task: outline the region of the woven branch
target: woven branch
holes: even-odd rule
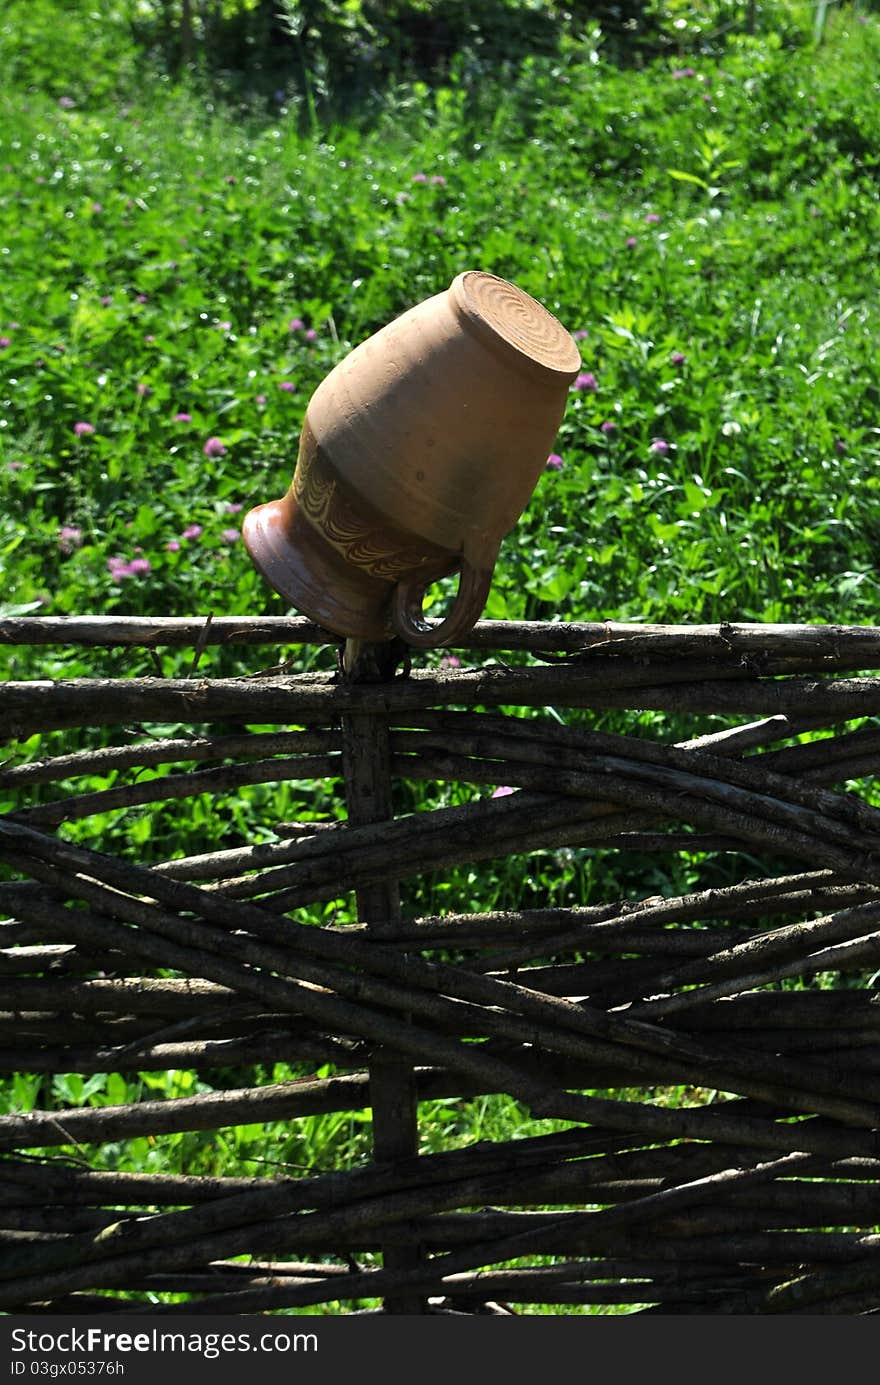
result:
[[[790,1277],[790,1269],[816,1260],[845,1262],[880,1250],[880,1238],[841,1233],[793,1233],[730,1234],[737,1224],[736,1217],[727,1228],[723,1211],[708,1214],[700,1208],[706,1193],[711,1189],[710,1205],[731,1197],[740,1210],[736,1215],[741,1223],[749,1223],[749,1205],[765,1213],[780,1198],[793,1204],[792,1186],[789,1182],[754,1188],[754,1179],[766,1185],[766,1177],[799,1170],[812,1176],[821,1170],[797,1155],[794,1163],[789,1159],[768,1168],[741,1166],[656,1196],[632,1196],[627,1204],[613,1209],[610,1226],[606,1214],[568,1212],[540,1214],[488,1214],[446,1215],[432,1221],[401,1217],[401,1202],[392,1198],[381,1205],[373,1202],[365,1220],[364,1209],[354,1216],[347,1231],[340,1230],[320,1216],[286,1216],[275,1222],[251,1222],[246,1230],[219,1233],[228,1244],[243,1245],[246,1238],[251,1250],[275,1245],[279,1249],[298,1244],[325,1251],[335,1245],[349,1250],[374,1248],[379,1234],[387,1243],[399,1235],[417,1231],[420,1239],[431,1248],[464,1246],[463,1257],[473,1257],[473,1242],[491,1238],[480,1250],[487,1262],[528,1245],[539,1253],[595,1252],[601,1247],[606,1260],[557,1267],[557,1278],[583,1285],[593,1277],[624,1272],[610,1257],[632,1255],[631,1275],[666,1278],[674,1263],[676,1278],[701,1279],[710,1297],[721,1281],[714,1263],[769,1262],[778,1265],[777,1282]],[[130,1254],[108,1262],[106,1271],[102,1270],[103,1254],[91,1266],[81,1263],[71,1271],[39,1276],[35,1284],[42,1296],[61,1282],[98,1283],[109,1281],[159,1290],[162,1281],[148,1280],[154,1261],[161,1261],[158,1273],[164,1273],[167,1289],[169,1263],[184,1260],[195,1266],[195,1257],[179,1250],[170,1255],[160,1249],[153,1256],[148,1249],[138,1268]],[[488,1194],[496,1201],[503,1195],[502,1184],[485,1182],[485,1177],[480,1183],[466,1182],[436,1190],[431,1200],[435,1206],[459,1199],[471,1200]],[[643,1224],[647,1211],[674,1212],[686,1238],[664,1230],[663,1215],[659,1216],[649,1241],[640,1248],[626,1228],[636,1219]],[[277,1290],[296,1293],[293,1303],[302,1303],[299,1284],[291,1283],[299,1268],[291,1265],[282,1287],[276,1278],[285,1268],[278,1265],[271,1285],[261,1282],[241,1286],[244,1293],[271,1287],[273,1293],[263,1306],[279,1306],[288,1300],[279,1298]],[[324,1269],[322,1282],[312,1281],[308,1302],[322,1302],[340,1295],[340,1284],[328,1282],[327,1275],[343,1271]],[[394,1180],[393,1170],[376,1170],[353,1176],[365,1186]],[[91,1175],[69,1170],[68,1177],[80,1181],[102,1180],[109,1194],[109,1183],[119,1184],[119,1175]],[[376,1293],[397,1287],[401,1282],[384,1276],[370,1281],[370,1287],[360,1289],[361,1293]],[[58,1243],[31,1247],[29,1257],[44,1262],[47,1255],[58,1261]],[[442,1268],[445,1277],[463,1253],[444,1257],[441,1266],[434,1262],[433,1269]],[[203,1311],[230,1306],[229,1301],[214,1299],[200,1304]],[[838,1203],[829,1215],[845,1215],[836,1186],[828,1190]],[[300,1202],[315,1202],[317,1195],[312,1187],[303,1199],[304,1188],[299,1183]],[[255,1307],[255,1301],[239,1298],[235,1306],[244,1312]],[[186,1231],[186,1215],[175,1214],[178,1236]],[[339,1175],[321,1180],[330,1195],[332,1187],[339,1184]],[[18,1282],[17,1291],[35,1289],[34,1279]],[[720,1225],[722,1236],[701,1229],[694,1240],[694,1229]],[[593,1192],[600,1200],[610,1191],[597,1183]],[[809,1182],[804,1187],[807,1196],[824,1191]],[[450,1157],[440,1155],[440,1160],[416,1161],[430,1167]],[[119,1226],[126,1247],[132,1230]],[[351,1281],[345,1283],[345,1297],[356,1291]],[[537,1187],[548,1193],[546,1173]],[[656,1156],[653,1150],[634,1157],[644,1159]],[[557,1189],[561,1196],[569,1190],[564,1181]],[[409,1206],[423,1197],[417,1193],[415,1199],[405,1200]],[[684,1275],[679,1267],[683,1259],[688,1262]],[[382,1220],[383,1215],[396,1219],[390,1225]],[[104,1235],[95,1245],[105,1250]],[[128,1176],[127,1180],[144,1181],[143,1176]],[[453,1155],[452,1160],[462,1165],[461,1155]],[[870,1211],[863,1198],[860,1210]],[[217,1243],[216,1235],[203,1249]],[[516,1196],[516,1188],[510,1187],[509,1196]],[[32,1179],[35,1170],[27,1169],[27,1176]],[[149,1231],[155,1240],[155,1223]],[[478,1156],[477,1150],[461,1154]],[[741,1175],[731,1181],[731,1172]],[[849,1209],[855,1209],[850,1194]],[[464,1279],[455,1282],[464,1289]],[[224,1285],[224,1289],[235,1289],[235,1285]],[[299,1273],[312,1273],[312,1267]],[[217,1210],[226,1210],[225,1202]]]
[[[642,1145],[633,1135],[574,1127],[551,1135],[529,1136],[493,1144],[483,1143],[419,1157],[396,1170],[374,1166],[311,1176],[308,1201],[317,1205],[326,1197],[329,1206],[346,1198],[367,1196],[400,1187],[447,1181],[463,1176],[508,1174],[529,1177],[531,1169],[545,1174],[558,1167],[575,1167],[587,1181],[660,1182],[732,1167],[749,1167],[755,1160],[747,1150],[733,1151],[705,1142]],[[7,1205],[47,1204],[110,1205],[128,1201],[131,1206],[196,1204],[251,1190],[266,1192],[266,1179],[252,1177],[126,1173],[91,1170],[62,1156],[35,1158],[0,1157],[0,1190]],[[809,1177],[876,1181],[880,1161],[876,1158],[818,1158]],[[272,1181],[282,1200],[288,1192],[302,1192],[302,1180],[281,1174]]]
[[[400,1188],[449,1183],[466,1176],[470,1196],[479,1178],[480,1195],[496,1201],[522,1202],[524,1188],[537,1189],[546,1201],[569,1201],[576,1185],[593,1202],[618,1201],[680,1182],[683,1173],[703,1176],[733,1167],[750,1168],[755,1161],[711,1145],[674,1145],[615,1152],[613,1146],[627,1143],[619,1135],[616,1140],[570,1131],[560,1137],[533,1137],[492,1147],[478,1146],[402,1164],[399,1176],[385,1166],[314,1177],[309,1180],[277,1178],[273,1183],[281,1212],[301,1206],[327,1206]],[[26,1209],[110,1204],[124,1200],[133,1208],[146,1203],[195,1205],[247,1192],[267,1193],[266,1179],[219,1178],[95,1173],[53,1159],[46,1163],[5,1159],[0,1162],[0,1189],[3,1193],[2,1219]],[[815,1198],[832,1208],[832,1215],[844,1215],[856,1206],[875,1206],[877,1160],[843,1160],[832,1163],[819,1158],[810,1165],[808,1182],[789,1180],[752,1190],[744,1187],[712,1200],[711,1206],[761,1207],[812,1208]],[[462,1220],[445,1218],[431,1231],[434,1244],[454,1244],[460,1238],[452,1233]],[[505,1230],[519,1220],[535,1220],[535,1214],[504,1213],[497,1222]],[[565,1224],[567,1218],[556,1212],[542,1214],[553,1228]],[[483,1213],[483,1223],[490,1227],[494,1214]],[[831,1177],[834,1183],[818,1183],[815,1179]],[[841,1182],[861,1177],[870,1183]]]
[[[536,1043],[567,1056],[614,1062],[616,1041],[632,1049],[626,1056],[660,1081],[682,1077],[772,1101],[789,1100],[795,1109],[826,1112],[854,1124],[871,1124],[874,1108],[853,1096],[839,1100],[833,1093],[847,1090],[848,1084],[838,1069],[765,1057],[733,1057],[620,1018],[524,990],[506,982],[406,957],[337,937],[331,942],[338,957],[362,954],[363,970],[374,973],[374,980],[329,972],[313,963],[296,962],[297,974],[311,984],[335,985],[341,996],[364,996],[423,1018],[460,1014],[464,1033],[487,1033]],[[292,983],[302,1013],[346,1016],[345,1032],[381,1041],[382,1034],[396,1034],[390,1045],[414,1052],[424,1061],[436,1061],[486,1080],[480,1058],[427,1031],[382,1018],[362,1007],[359,1012],[326,993],[319,996],[295,983],[263,976],[259,987],[286,996]],[[143,878],[145,891],[187,904],[201,915],[250,929],[263,937],[284,939],[285,929],[252,908],[218,900],[198,889],[128,866],[128,877]],[[127,874],[102,857],[60,845],[25,828],[6,826],[2,831],[23,838],[44,857],[82,861],[92,874],[106,878]],[[289,956],[202,925],[200,935],[203,948],[211,941],[224,957],[238,954],[272,967],[289,965]],[[192,925],[129,900],[128,907],[172,935],[189,937]],[[520,1072],[516,1088],[541,1104],[561,1099],[564,1108],[589,1099],[536,1093],[534,1083]],[[228,961],[199,956],[204,975],[230,974]],[[302,944],[326,951],[329,940],[308,929],[298,929]],[[472,1005],[500,1005],[515,1013],[506,1016],[466,1009]],[[96,889],[80,879],[76,888],[86,897],[95,897]],[[516,1070],[494,1060],[496,1076],[513,1075]],[[424,986],[456,996],[455,1003],[425,991]],[[400,983],[381,982],[377,967],[387,976],[400,977]],[[239,985],[253,987],[250,975],[241,975]],[[424,989],[408,989],[413,981]]]
[[[865,835],[807,809],[717,781],[699,779],[674,770],[663,774],[622,762],[604,765],[593,774],[566,773],[566,789],[583,793],[585,803],[522,791],[506,798],[479,801],[464,808],[441,809],[390,822],[382,832],[352,828],[332,855],[322,841],[297,843],[284,853],[291,865],[219,884],[217,889],[234,898],[273,895],[266,901],[276,913],[284,913],[316,901],[339,898],[340,869],[347,883],[358,887],[384,878],[393,856],[396,873],[402,877],[454,864],[484,860],[516,852],[595,844],[615,835],[623,824],[632,828],[658,818],[694,820],[721,829],[748,844],[814,864],[819,863],[849,880],[880,883],[876,856],[866,848]],[[601,796],[617,801],[626,812],[610,814],[594,801]]]
[[[476,670],[413,671],[409,678],[382,685],[342,684],[321,673],[299,675],[295,681],[287,678],[194,680],[150,678],[8,682],[0,687],[0,733],[9,739],[67,727],[141,723],[147,706],[152,720],[206,723],[222,719],[326,724],[345,712],[372,711],[396,719],[409,712],[440,705],[612,707],[685,713],[704,712],[733,715],[782,715],[838,722],[879,713],[880,680],[869,677],[825,679],[797,676],[801,670],[790,661],[762,658],[760,667],[743,665],[738,655],[724,668],[719,662],[698,664],[679,658],[664,664],[597,654],[584,661],[548,668],[489,667]],[[815,661],[805,660],[802,672],[815,669]]]
[[[796,923],[765,931],[730,948],[715,952],[698,961],[659,975],[655,980],[659,990],[668,990],[698,982],[707,983],[721,977],[728,979],[727,986],[719,991],[711,988],[705,999],[716,998],[722,994],[735,994],[787,975],[808,975],[817,968],[831,970],[843,963],[848,953],[838,947],[829,955],[830,944],[855,942],[860,947],[876,934],[876,926],[880,921],[880,901],[855,906],[812,921]]]
[[[859,668],[880,667],[880,638],[874,626],[758,624],[727,623],[687,627],[656,624],[630,624],[610,621],[578,623],[495,621],[479,621],[457,648],[578,652],[620,650],[641,655],[654,652],[749,656],[758,653],[780,653],[835,665],[837,660],[857,660]],[[242,644],[289,644],[338,643],[339,639],[303,617],[40,617],[7,618],[0,621],[0,643],[27,645],[51,644],[109,646],[141,645],[146,647]]]
[[[488,1090],[508,1090],[539,1109],[571,1119],[590,1119],[601,1125],[664,1134],[694,1134],[708,1129],[690,1113],[568,1094],[534,1081],[529,1072],[495,1058],[473,1045],[459,1046],[423,1028],[392,1021],[360,1006],[356,1007],[277,978],[243,972],[240,977],[230,964],[203,953],[191,956],[204,974],[226,983],[235,975],[242,989],[271,992],[277,1003],[320,1016],[344,1032],[361,1033],[421,1059],[437,1062],[487,1085]],[[718,1111],[710,1112],[712,1138],[756,1145],[761,1148],[785,1149],[791,1132],[762,1120]],[[847,1131],[843,1144],[834,1130],[799,1126],[799,1137],[806,1149],[840,1155],[871,1152],[870,1147],[861,1147],[857,1130]],[[812,1095],[803,1098],[808,1108],[818,1107],[862,1125],[873,1120],[872,1108],[862,1102]],[[147,953],[156,949],[172,963],[191,960],[190,950],[158,937],[153,945],[144,929],[138,929],[138,941]],[[737,1083],[766,1094],[767,1085],[749,1080],[746,1084]],[[785,1091],[786,1107],[799,1102],[798,1092]],[[90,928],[76,919],[73,926]],[[479,977],[481,985],[496,984]],[[573,1036],[562,1047],[572,1048]],[[104,925],[112,933],[119,925]],[[542,1004],[561,1004],[540,998]],[[571,1008],[580,1017],[580,1009]]]
[[[600,1206],[618,1206],[663,1189],[658,1183],[646,1181],[624,1185],[582,1180],[572,1168],[526,1178],[486,1179],[481,1182],[493,1204],[492,1212],[428,1214],[410,1228],[427,1250],[448,1249],[476,1240],[508,1237],[524,1229],[538,1233],[541,1254],[587,1248],[594,1232],[577,1209],[554,1207],[541,1213],[499,1210],[531,1201],[553,1204],[575,1201]],[[774,1183],[756,1190],[712,1191],[706,1203],[655,1221],[658,1236],[704,1236],[725,1233],[843,1228],[859,1221],[870,1224],[878,1219],[877,1189],[811,1182]],[[13,1248],[24,1240],[17,1232],[28,1232],[28,1245],[48,1245],[58,1237],[114,1226],[121,1220],[118,1209],[31,1206],[0,1208],[0,1241]],[[281,1226],[273,1244],[276,1251],[289,1243],[308,1253],[359,1252],[375,1249],[379,1232],[375,1227],[335,1244],[319,1233],[289,1221]],[[407,1230],[391,1223],[382,1226],[381,1236],[399,1244]],[[475,1185],[468,1184],[467,1198],[475,1197]]]
[[[356,1297],[405,1288],[433,1292],[451,1274],[517,1257],[531,1251],[536,1231],[530,1230],[437,1257],[426,1266],[402,1271],[374,1271],[337,1280],[335,1296]],[[703,1197],[709,1188],[744,1184],[774,1176],[782,1172],[810,1166],[809,1156],[794,1154],[747,1169],[733,1169],[634,1200],[628,1204],[591,1213],[573,1214],[600,1239],[660,1213],[689,1206]],[[225,1296],[225,1306],[236,1311],[254,1311],[258,1306],[289,1307],[323,1301],[321,1295],[326,1296],[326,1285],[310,1285],[266,1290],[255,1299],[246,1292]],[[200,1312],[218,1307],[217,1300],[205,1299],[200,1303]]]
[[[541,956],[566,949],[616,950],[616,939],[623,945],[632,930],[649,929],[658,949],[690,946],[691,933],[663,931],[668,924],[761,918],[778,913],[786,914],[871,901],[877,896],[873,887],[863,884],[840,884],[829,871],[813,871],[790,876],[773,877],[661,899],[655,896],[643,901],[619,901],[588,907],[565,907],[450,915],[401,922],[382,941],[427,946],[466,948],[507,942],[511,936],[533,935]],[[345,926],[346,935],[357,932],[356,926]],[[502,955],[512,957],[516,949],[510,949]]]
[[[485,959],[481,966],[509,966],[550,952],[589,951],[604,953],[647,951],[653,956],[710,951],[716,947],[707,932],[671,931],[667,924],[761,918],[871,901],[877,894],[872,886],[836,884],[830,872],[809,872],[702,891],[686,896],[635,902],[625,901],[584,908],[549,908],[446,916],[398,922],[383,938],[383,946],[415,944],[421,949],[432,948],[465,950],[499,946],[512,936],[533,938],[534,942],[505,950]],[[0,974],[8,975],[45,970],[88,971],[105,966],[118,974],[123,966],[123,954],[89,953],[69,943],[30,947],[17,940],[42,936],[40,924],[0,923],[0,940],[18,944],[0,950]],[[38,886],[1,884],[0,903],[14,911],[18,897],[26,901],[41,890]],[[346,925],[342,932],[348,938],[363,932],[357,925]],[[716,936],[728,940],[734,936],[728,928]]]
[[[107,747],[64,754],[0,769],[0,788],[14,788],[31,784],[53,783],[83,775],[98,775],[126,769],[156,767],[171,763],[231,758],[264,758],[269,755],[324,754],[339,749],[339,733],[313,729],[307,731],[269,732],[213,737],[157,738],[131,745]]]
[[[68,1073],[73,1072],[84,1074],[113,1072],[132,1073],[145,1071],[190,1068],[203,1070],[280,1063],[320,1066],[332,1063],[343,1067],[361,1066],[369,1059],[366,1051],[337,1039],[316,1037],[305,1039],[291,1036],[283,1031],[269,1029],[262,1033],[249,1033],[241,1037],[197,1039],[187,1042],[161,1042],[153,1035],[118,1046],[86,1047],[53,1046],[38,1042],[42,1034],[16,1047],[4,1047],[9,1041],[5,1033],[0,1032],[0,1072]],[[359,1108],[370,1105],[368,1092],[358,1103]]]
[[[630,738],[593,736],[559,729],[501,739],[492,731],[493,718],[474,719],[445,717],[442,731],[454,731],[457,742],[495,746],[499,755],[514,751],[522,764],[505,761],[506,777],[557,793],[566,791],[588,799],[580,805],[533,800],[514,805],[498,801],[399,820],[388,828],[394,835],[395,861],[402,859],[397,847],[406,842],[415,869],[429,869],[462,858],[468,836],[479,838],[483,858],[492,852],[599,840],[651,819],[647,814],[616,814],[606,800],[613,795],[613,780],[625,778],[616,795],[624,807],[632,799],[637,779],[657,783],[653,799],[661,816],[669,810],[658,786],[668,783],[687,807],[694,801],[680,796],[692,769],[707,772],[693,783],[700,796],[713,795],[719,802],[703,801],[696,817],[735,831],[736,835],[808,856],[821,849],[834,868],[852,873],[857,866],[843,854],[833,855],[834,843],[859,853],[865,833],[875,833],[880,814],[850,798],[817,790],[803,790],[788,778],[772,774],[753,761],[743,764],[697,752],[650,745]],[[339,843],[326,841],[265,850],[213,853],[209,858],[169,863],[164,869],[183,878],[207,878],[222,870],[246,869],[255,862],[311,861],[313,866],[268,879],[268,887],[285,890],[276,903],[281,911],[308,902],[308,889],[314,898],[327,898],[327,871],[322,875],[317,857],[328,857],[330,879],[336,884]],[[465,773],[484,782],[497,782],[500,767],[471,758],[429,762],[410,756],[397,761],[399,771],[411,774]],[[386,855],[386,830],[381,828],[371,834],[345,833],[345,850],[353,855],[372,840],[378,844],[373,857]],[[368,856],[361,862],[354,858],[345,874],[356,885],[381,877]],[[641,768],[618,756],[579,759],[573,752],[590,748],[638,754]],[[582,763],[609,777],[589,780],[590,771],[560,770],[556,747],[565,748],[568,765]],[[264,882],[258,877],[222,886],[233,892],[257,892]],[[539,834],[533,828],[538,807],[544,824]],[[419,841],[433,836],[429,850],[419,853]],[[303,881],[302,891],[284,884],[297,877]],[[589,802],[590,793],[605,795],[605,801]],[[646,801],[647,793],[639,783],[639,801]],[[818,832],[827,844],[817,846],[814,836]],[[794,828],[786,839],[779,829]],[[742,811],[721,811],[742,804]],[[462,859],[481,859],[472,852]]]
[[[732,740],[723,733],[669,746],[632,736],[585,731],[577,728],[486,714],[445,712],[420,717],[422,734],[397,731],[392,738],[397,751],[448,753],[449,742],[454,741],[456,754],[476,757],[475,769],[482,770],[480,761],[492,756],[511,766],[526,764],[560,768],[558,751],[565,751],[565,768],[586,770],[610,756],[643,762],[648,766],[699,773],[759,792],[782,796],[794,803],[835,816],[871,831],[880,815],[857,798],[804,787],[787,775],[778,754],[767,753],[742,760],[735,757]],[[564,779],[557,791],[566,792]]]
[[[109,811],[171,800],[179,800],[205,793],[225,793],[238,790],[247,785],[338,777],[341,767],[340,760],[332,755],[303,755],[296,758],[278,758],[174,775],[167,775],[66,798],[17,811],[16,820],[46,827]]]
[[[70,1290],[125,1284],[128,1276],[149,1273],[159,1255],[162,1269],[193,1267],[210,1257],[244,1252],[261,1231],[253,1216],[276,1200],[275,1189],[201,1206],[197,1211],[172,1212],[141,1221],[103,1229],[96,1237],[81,1233],[63,1241],[26,1245],[8,1253],[0,1269],[0,1278],[15,1278],[15,1286],[0,1285],[0,1305],[5,1306]],[[746,1168],[731,1168],[597,1212],[574,1214],[600,1238],[665,1213],[698,1204],[710,1189],[738,1187],[797,1170],[810,1169],[813,1160],[801,1152]],[[292,1220],[327,1233],[378,1226],[387,1218],[398,1222],[419,1212],[466,1205],[480,1196],[482,1185],[471,1187],[466,1179],[449,1184],[381,1195],[329,1211],[316,1211],[275,1219],[273,1235],[283,1237],[282,1224]],[[445,1254],[438,1267],[444,1275],[529,1254],[535,1229]],[[399,1290],[429,1290],[437,1280],[438,1264],[368,1273],[367,1279],[381,1283],[381,1289],[368,1288],[361,1274],[337,1281],[345,1298]],[[293,1306],[324,1301],[327,1285],[318,1284],[283,1289],[291,1298],[270,1298],[276,1306]],[[240,1294],[226,1297],[225,1308],[250,1312],[247,1297]],[[241,1225],[244,1213],[251,1219],[248,1226]]]
[[[264,758],[267,754],[326,753],[339,749],[339,734],[332,731],[305,731],[262,733],[215,737],[195,736],[173,739],[154,738],[137,744],[70,753],[0,769],[0,788],[11,788],[27,784],[50,783],[84,774],[94,775],[122,769],[153,767],[175,762],[231,758]],[[794,735],[799,730],[783,717],[774,717],[745,727],[731,728],[683,744],[688,748],[705,749],[717,747],[721,753],[730,753]],[[442,725],[442,718],[420,718],[420,722],[429,728]],[[855,733],[854,742],[863,733]]]

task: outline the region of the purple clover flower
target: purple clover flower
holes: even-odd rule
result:
[[[600,425],[600,431],[606,434],[610,434],[616,431],[617,424],[611,420],[605,420]]]
[[[79,421],[74,424],[73,429],[75,435],[79,437],[89,435],[95,433],[95,427],[91,423],[84,421]]]
[[[178,552],[181,548],[181,544],[178,540],[172,539],[167,542],[165,546],[167,552]]]
[[[416,172],[412,177],[411,181],[417,183],[427,183],[427,175],[423,172]]]
[[[108,568],[114,581],[119,582],[131,577],[144,575],[151,570],[151,565],[148,559],[138,557],[128,562],[120,558],[112,558],[108,560]]]
[[[191,415],[187,412],[183,411],[178,411],[173,417],[172,421],[180,423],[188,423],[192,421]]]
[[[287,380],[279,381],[279,388],[283,391],[289,393],[296,391],[296,386],[294,382]]]
[[[558,454],[554,453],[549,455],[545,465],[548,470],[559,470],[563,468],[564,464],[563,458]]]
[[[240,502],[223,502],[221,508],[224,513],[231,514],[235,514],[240,513],[243,508],[243,504]]]
[[[317,330],[313,328],[308,328],[304,334],[305,340],[312,342],[316,340],[318,336]]]
[[[63,525],[59,531],[58,548],[63,555],[67,556],[82,546],[83,540],[82,530],[78,526],[70,525]]]
[[[661,219],[659,215],[655,213],[647,213],[644,219],[646,224],[654,224],[659,223]]]
[[[292,318],[288,324],[288,330],[292,332],[297,331],[301,331],[305,325],[302,319],[298,317]]]
[[[206,440],[203,450],[204,455],[208,457],[217,457],[225,455],[227,450],[221,439],[215,436],[211,436]]]
[[[235,528],[225,528],[221,534],[221,538],[224,544],[233,544],[237,542],[240,536],[240,531]]]
[[[515,791],[513,787],[509,786],[499,786],[492,793],[491,797],[495,799],[513,794]]]
[[[202,535],[203,529],[201,525],[194,523],[187,526],[184,530],[182,536],[183,539],[197,539]]]
[[[670,450],[670,444],[665,440],[661,438],[654,438],[650,445],[650,451],[662,455],[666,455]]]
[[[670,356],[670,363],[676,366],[682,366],[686,361],[686,355],[679,351],[673,351]]]
[[[461,667],[461,660],[456,654],[449,653],[442,654],[439,662],[441,668],[456,668]]]
[[[5,349],[11,345],[11,338],[7,336],[0,336],[0,348]]]
[[[577,375],[572,387],[576,391],[596,392],[598,389],[598,382],[595,376],[592,372],[582,372]]]
[[[638,243],[637,237],[631,235],[626,238],[625,242],[625,246],[631,249],[636,247]]]

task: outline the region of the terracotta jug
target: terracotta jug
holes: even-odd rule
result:
[[[485,606],[500,544],[526,507],[551,450],[581,358],[573,338],[548,310],[515,285],[486,272],[459,273],[449,288],[410,309],[355,348],[320,384],[308,403],[292,484],[284,498],[255,507],[245,518],[242,535],[252,560],[272,587],[320,625],[341,636],[380,641],[396,636],[422,649],[450,643],[470,630]],[[425,588],[458,569],[459,589],[448,617],[429,626],[421,613]]]

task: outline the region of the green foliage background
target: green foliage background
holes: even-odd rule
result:
[[[662,0],[612,7],[534,3],[290,4],[282,19],[267,4],[12,0],[0,27],[0,563],[4,614],[283,614],[284,605],[255,574],[236,534],[242,509],[287,489],[309,393],[353,344],[469,267],[501,273],[541,299],[577,335],[584,363],[549,466],[521,523],[505,542],[486,614],[492,618],[696,622],[728,620],[874,623],[876,616],[880,415],[879,288],[880,23],[869,9]],[[621,892],[668,892],[724,872],[715,860],[639,861],[625,878],[584,851],[535,855],[526,876],[505,862],[424,882],[407,897],[412,912],[590,900]],[[151,860],[272,834],[267,821],[342,813],[338,785],[256,787],[237,797],[68,825],[64,832]],[[108,1167],[260,1171],[273,1162],[324,1168],[365,1156],[368,1125],[346,1115],[291,1129],[246,1128],[104,1149]],[[4,1090],[7,1109],[192,1092],[206,1081],[236,1086],[252,1073],[19,1077]],[[7,678],[154,672],[146,654],[3,650]],[[426,1148],[526,1127],[522,1113],[502,1101],[435,1104],[422,1123]],[[253,653],[209,651],[201,666],[211,673],[254,672]],[[187,672],[192,651],[162,654],[164,673]],[[400,810],[424,806],[423,791],[402,785]],[[37,737],[10,749],[18,759],[47,753]],[[459,789],[436,785],[431,802],[454,802]],[[351,917],[346,902],[320,916]]]
[[[174,82],[111,22],[85,22],[81,5],[59,7],[68,27],[64,75],[55,66],[60,45],[36,42],[49,12],[42,1],[13,5],[0,27],[0,54],[17,83],[4,91],[0,215],[3,242],[2,545],[8,602],[47,611],[199,611],[206,600],[230,613],[283,609],[250,571],[240,547],[222,541],[224,504],[249,504],[287,488],[303,410],[313,387],[351,345],[470,266],[515,278],[577,332],[593,387],[574,390],[557,444],[564,466],[547,473],[523,521],[506,544],[489,616],[680,620],[867,620],[876,605],[878,195],[877,21],[843,13],[823,47],[784,44],[778,33],[727,33],[724,47],[622,68],[608,58],[598,24],[584,37],[561,29],[553,56],[526,52],[496,70],[465,46],[445,78],[386,83],[359,124],[320,116],[290,52],[290,89],[242,104],[205,89],[205,72]],[[106,559],[140,550],[152,564],[148,580],[113,583]],[[61,525],[82,529],[83,547],[59,551]],[[165,546],[196,522],[204,534],[171,553]],[[208,436],[222,439],[223,459],[203,457]]]

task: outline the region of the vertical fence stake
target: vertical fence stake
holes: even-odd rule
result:
[[[389,820],[393,817],[389,727],[382,713],[356,712],[342,715],[343,765],[348,820],[354,827]],[[374,1158],[379,1163],[393,1163],[414,1157],[418,1151],[417,1099],[414,1068],[407,1062],[378,1050],[369,1066]],[[368,933],[378,939],[392,931],[401,918],[399,883],[392,879],[356,890],[358,918],[367,926]],[[351,681],[375,681],[392,676],[394,650],[385,646],[369,646],[349,639],[343,659],[344,676]],[[389,1269],[412,1268],[421,1259],[418,1245],[383,1247],[383,1265]],[[420,1314],[427,1311],[426,1301],[417,1295],[401,1293],[385,1299],[385,1312],[401,1314]]]

